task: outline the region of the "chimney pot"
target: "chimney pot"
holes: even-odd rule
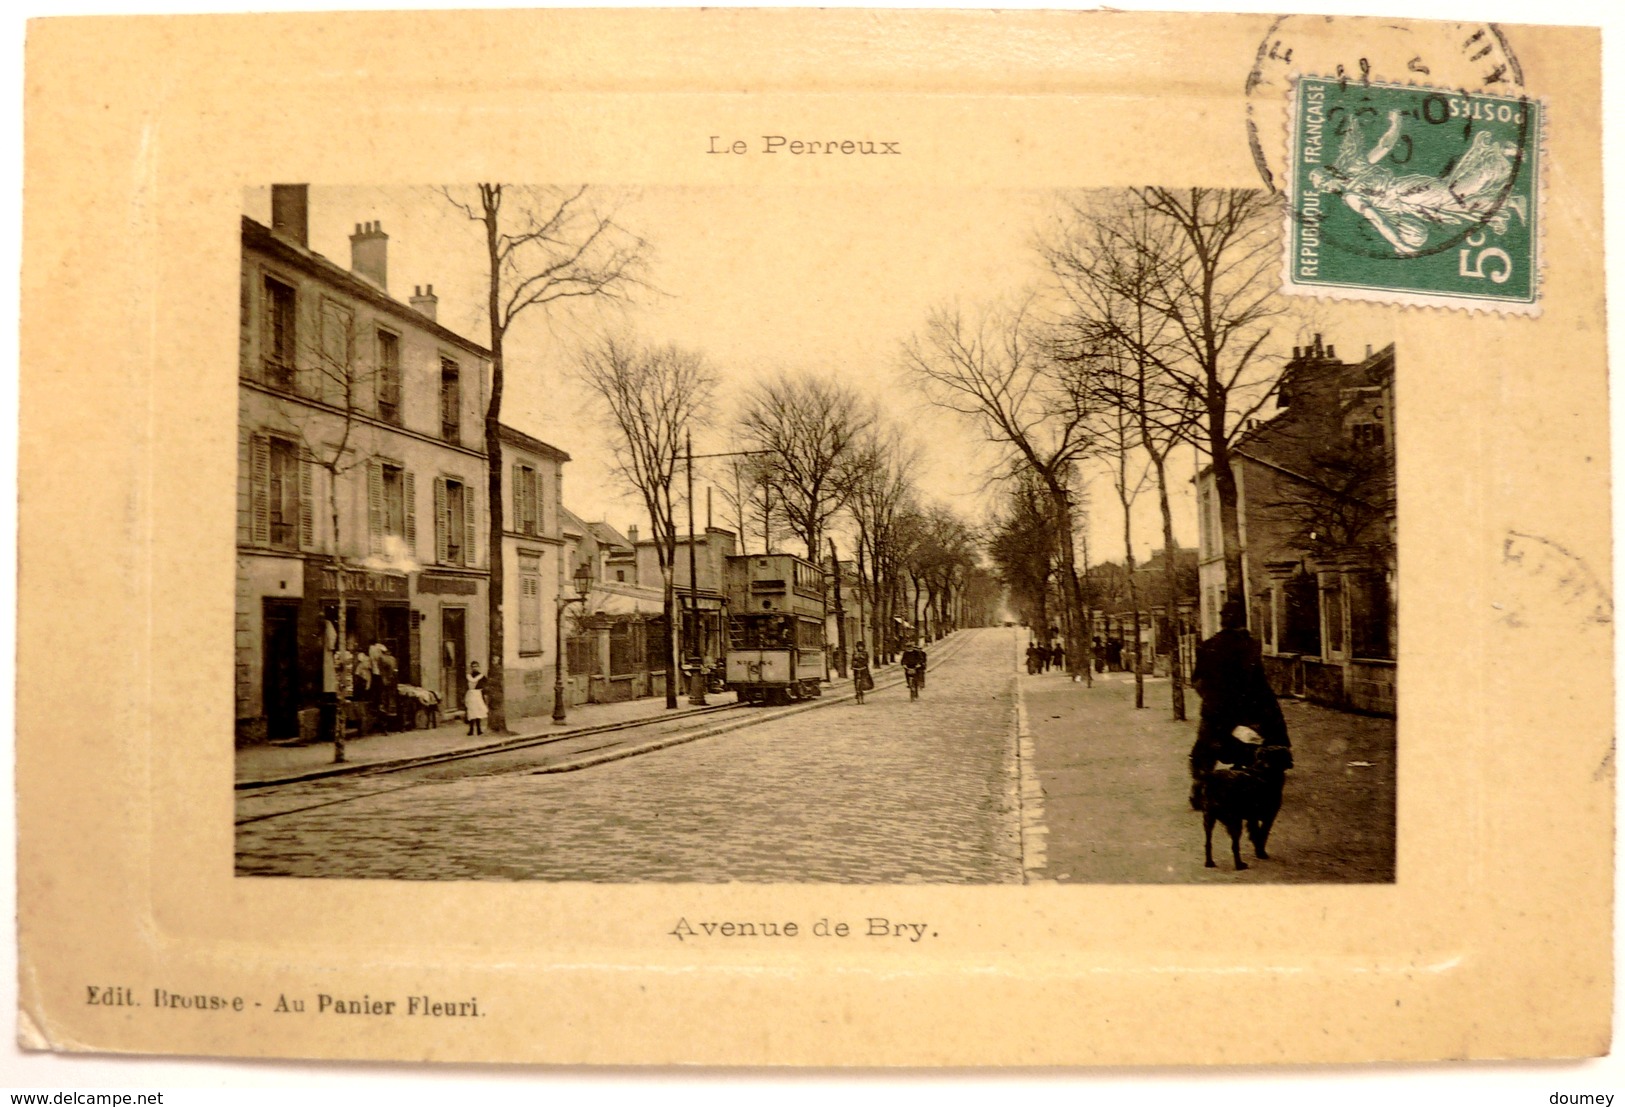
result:
[[[308,249],[308,184],[273,184],[271,188],[272,210],[272,231]]]
[[[382,232],[379,223],[375,221],[357,225],[356,233],[351,236],[352,254],[352,272],[387,291],[387,248],[388,236]]]
[[[1326,357],[1331,360],[1335,360],[1336,357],[1335,352],[1335,345],[1328,345],[1326,348]]]
[[[434,295],[432,285],[428,285],[425,289],[414,289],[414,294],[410,302],[413,309],[432,320],[437,320],[437,297]]]

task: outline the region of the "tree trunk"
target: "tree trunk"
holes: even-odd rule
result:
[[[1225,568],[1225,599],[1244,602],[1241,540],[1239,534],[1238,494],[1235,476],[1221,424],[1209,426],[1209,447],[1211,466],[1220,508],[1220,526]],[[1214,418],[1222,419],[1222,412]]]
[[[1076,571],[1076,560],[1073,540],[1072,511],[1067,492],[1058,482],[1050,481],[1049,487],[1058,523],[1064,594],[1067,611],[1065,631],[1067,638],[1067,655],[1069,670],[1076,675],[1080,667],[1092,685],[1092,644],[1084,630],[1087,624],[1082,592]]]
[[[1169,666],[1173,715],[1176,720],[1185,720],[1184,681],[1179,628],[1177,551],[1174,542],[1171,508],[1168,494],[1165,461],[1163,454],[1152,453],[1152,459],[1156,474],[1161,514],[1165,557],[1166,613],[1172,639]]]
[[[675,589],[672,563],[675,558],[675,528],[673,524],[668,535],[666,564],[662,566],[663,588],[663,606],[667,627],[667,640],[665,652],[665,707],[672,710],[678,708],[677,689],[677,656],[679,636],[678,613],[675,602]]]
[[[500,273],[498,247],[499,195],[481,187],[489,269],[488,308],[490,322],[491,388],[484,420],[484,437],[487,460],[488,533],[487,672],[484,688],[488,710],[488,725],[492,734],[508,734],[505,707],[505,651],[503,527],[500,416],[504,384],[503,326],[500,311]]]
[[[1142,650],[1140,626],[1140,613],[1137,589],[1134,581],[1135,561],[1132,549],[1130,512],[1128,498],[1123,495],[1126,582],[1128,588],[1134,638],[1135,702],[1136,709],[1144,708],[1144,684],[1142,666]]]

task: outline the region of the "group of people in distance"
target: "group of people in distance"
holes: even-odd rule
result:
[[[875,684],[871,670],[871,659],[864,642],[859,641],[852,656],[852,668],[857,704],[865,703],[865,693],[873,689]],[[924,675],[928,660],[926,651],[917,640],[904,650],[899,659],[910,681],[917,682],[917,687],[923,687]]]
[[[327,643],[324,668],[323,733],[331,733],[336,711],[337,692],[343,690],[346,702],[366,705],[366,713],[361,724],[361,734],[390,733],[392,723],[400,720],[399,664],[387,642],[377,640],[363,650],[354,634],[348,636],[348,649],[336,650],[331,645],[338,635],[331,620],[325,620],[322,630]],[[464,680],[464,709],[469,735],[480,735],[489,713],[484,691],[485,676],[477,661],[470,661]]]
[[[1026,652],[1027,672],[1031,675],[1036,675],[1052,668],[1059,670],[1064,669],[1066,652],[1063,641],[1053,629],[1047,641],[1029,641]]]

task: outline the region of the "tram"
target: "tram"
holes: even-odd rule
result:
[[[782,703],[820,696],[828,674],[825,647],[825,610],[824,576],[820,567],[792,554],[759,554],[728,556],[726,570],[728,607],[725,687],[736,692],[741,703]]]

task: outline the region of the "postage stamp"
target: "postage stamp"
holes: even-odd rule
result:
[[[1540,103],[1523,95],[1490,95],[1416,85],[1300,77],[1291,94],[1285,284],[1288,292],[1337,298],[1422,303],[1516,313],[1536,312],[1539,287],[1539,210]]]

